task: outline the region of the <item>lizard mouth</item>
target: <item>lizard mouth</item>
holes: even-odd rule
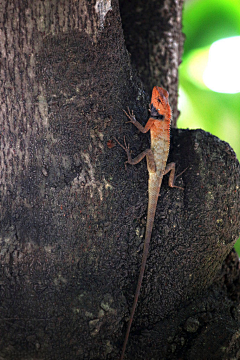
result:
[[[150,109],[151,117],[158,120],[163,120],[164,118],[165,117],[161,114],[159,112],[154,106],[152,103]]]

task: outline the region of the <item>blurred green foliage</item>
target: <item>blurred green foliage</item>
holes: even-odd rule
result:
[[[198,70],[205,66],[209,48],[212,43],[223,38],[240,35],[240,0],[188,0],[185,4],[183,15],[183,31],[186,35],[186,39],[184,47],[183,61],[180,67],[179,72],[180,91],[179,106],[181,113],[178,122],[178,128],[190,128],[192,129],[201,128],[217,136],[221,139],[228,142],[237,154],[238,159],[240,159],[240,93],[233,94],[219,93],[213,91],[207,88],[199,77]],[[235,247],[240,256],[240,239],[235,246]]]

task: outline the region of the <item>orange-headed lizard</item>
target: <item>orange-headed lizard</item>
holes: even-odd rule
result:
[[[169,96],[167,91],[161,87],[155,86],[152,92],[152,96],[150,106],[150,117],[147,123],[144,127],[137,121],[133,113],[128,108],[128,113],[124,111],[127,116],[134,125],[143,133],[146,133],[150,129],[151,139],[151,148],[144,151],[132,160],[130,152],[124,138],[125,146],[119,143],[117,139],[115,139],[122,148],[126,151],[128,159],[127,163],[134,165],[141,161],[146,155],[147,161],[147,168],[149,173],[148,190],[148,197],[149,195],[148,206],[147,221],[144,245],[142,260],[136,291],[133,304],[127,329],[120,359],[123,360],[134,315],[139,295],[147,259],[149,246],[160,189],[163,176],[170,171],[169,182],[170,187],[182,188],[174,185],[175,163],[170,163],[166,166],[169,152],[170,138],[171,110],[168,99]]]

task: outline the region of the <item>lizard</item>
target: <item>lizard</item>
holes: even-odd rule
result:
[[[163,177],[166,174],[170,171],[169,180],[169,186],[181,189],[184,189],[174,185],[175,163],[173,162],[166,165],[168,157],[170,144],[171,109],[169,102],[169,96],[168,91],[160,87],[156,86],[153,88],[150,106],[150,117],[147,123],[144,127],[137,121],[133,112],[128,109],[128,112],[123,110],[126,115],[130,120],[142,133],[147,133],[150,129],[151,141],[151,148],[145,150],[136,157],[132,159],[129,147],[126,143],[124,136],[124,146],[115,138],[118,144],[126,151],[128,160],[125,162],[134,165],[138,163],[146,156],[147,162],[147,167],[149,175],[148,186],[148,202],[147,221],[145,235],[144,246],[140,271],[136,290],[123,346],[120,360],[123,360],[133,319],[139,296],[147,259],[156,210],[158,199]],[[178,175],[179,177],[186,169]]]

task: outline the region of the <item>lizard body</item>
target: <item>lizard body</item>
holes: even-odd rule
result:
[[[151,138],[151,148],[144,151],[132,160],[131,156],[129,146],[120,144],[116,138],[116,140],[122,148],[126,151],[128,159],[127,163],[134,165],[141,161],[146,155],[147,161],[147,166],[149,174],[148,187],[148,204],[147,221],[143,253],[141,266],[136,290],[134,300],[126,333],[120,360],[123,360],[134,315],[139,295],[147,259],[149,246],[153,227],[155,214],[160,190],[163,176],[170,171],[169,182],[169,186],[180,188],[180,187],[174,185],[175,163],[166,164],[169,152],[170,138],[171,110],[168,99],[168,92],[163,88],[155,86],[152,92],[152,96],[150,106],[150,117],[144,128],[136,119],[134,115],[128,108],[128,113],[124,111],[127,116],[134,125],[143,133],[145,133],[150,130]]]

